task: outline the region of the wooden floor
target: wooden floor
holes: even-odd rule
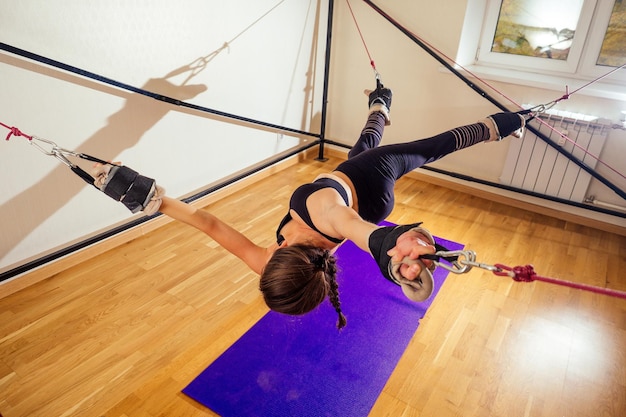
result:
[[[210,416],[215,414],[181,394],[182,389],[267,312],[257,288],[257,278],[240,262],[224,252],[207,237],[186,226],[172,222],[155,231],[0,300],[0,412],[5,417],[108,416]],[[552,417],[626,416],[626,301],[545,283],[520,283],[475,269],[468,274],[448,278],[372,410],[370,416],[515,416]],[[532,263],[540,275],[626,290],[626,238],[542,216],[407,178],[398,183],[397,206],[389,220],[400,223],[422,220],[434,234],[463,243],[478,253],[480,262],[514,265]],[[213,212],[249,235],[255,241],[265,245],[272,240],[275,226],[286,210],[287,197],[296,186],[335,165],[333,160],[325,164],[314,160],[300,163],[207,207]]]

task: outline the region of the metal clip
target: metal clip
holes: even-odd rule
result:
[[[531,114],[536,115],[538,115],[545,112],[547,109],[546,105],[545,104],[542,104],[538,105],[529,109]]]
[[[455,261],[450,262],[432,261],[436,266],[441,267],[449,271],[457,274],[461,274],[469,272],[474,267],[486,270],[488,271],[502,273],[503,269],[497,266],[478,262],[476,260],[476,252],[469,250],[459,250],[455,251],[439,251],[434,254],[444,259],[449,258],[456,258]]]
[[[478,262],[466,261],[462,261],[462,263],[471,267],[475,267],[483,269],[488,271],[495,272],[503,272],[503,269],[497,266]]]
[[[526,121],[528,121],[540,115],[545,113],[557,104],[560,99],[559,100],[555,100],[548,103],[542,104],[537,105],[531,108],[526,110],[526,112],[530,114],[531,117]]]
[[[31,145],[35,147],[44,154],[49,156],[53,156],[69,167],[71,168],[76,167],[65,155],[74,156],[79,156],[77,153],[72,151],[61,148],[54,142],[50,140],[34,136],[32,136],[32,140],[30,142]],[[49,150],[41,144],[42,143],[49,145]]]
[[[384,87],[383,83],[382,82],[381,76],[380,74],[374,66],[372,66],[373,71],[375,76],[376,86],[377,89],[380,89]]]
[[[468,250],[457,250],[455,251],[439,251],[435,253],[435,255],[445,259],[446,258],[456,258],[456,260],[448,262],[434,261],[432,262],[437,266],[457,274],[467,273],[476,263],[476,255],[474,251]]]

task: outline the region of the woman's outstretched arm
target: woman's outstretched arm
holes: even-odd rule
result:
[[[198,209],[181,201],[168,197],[163,197],[162,203],[159,210],[164,214],[174,219],[187,224],[203,232],[213,239],[226,250],[232,253],[243,261],[255,272],[259,274],[261,273],[270,255],[277,248],[264,248],[255,244],[244,235],[215,216],[206,211]]]
[[[105,164],[95,163],[92,172],[94,179],[94,185],[114,200],[121,202],[134,213],[141,211],[148,215],[154,214],[157,210],[170,217],[194,227],[208,235],[224,248],[242,260],[255,272],[260,274],[265,266],[271,254],[278,248],[277,243],[265,249],[255,244],[242,234],[213,215],[181,201],[165,196],[163,188],[159,187],[155,180],[141,175],[135,171],[117,162],[112,162]]]
[[[371,246],[371,237],[373,232],[381,228],[381,227],[363,220],[354,210],[345,206],[335,205],[328,213],[330,221],[335,231],[335,235],[340,235],[352,241],[363,250],[372,253]],[[384,251],[394,260],[401,261],[405,256],[413,259],[417,259],[422,255],[435,253],[435,249],[425,236],[414,230],[408,230],[398,236],[395,242],[395,246],[390,247]],[[421,272],[421,267],[417,264],[403,264],[400,268],[400,273],[407,279],[412,280],[418,277]],[[431,261],[425,259],[423,262],[427,267],[431,265]]]

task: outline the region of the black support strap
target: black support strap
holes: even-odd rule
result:
[[[368,245],[371,253],[384,277],[398,285],[400,284],[397,279],[393,276],[390,266],[391,266],[391,257],[386,253],[391,249],[396,246],[396,242],[399,236],[408,231],[419,226],[423,223],[413,223],[415,224],[382,227],[372,232],[369,238]]]

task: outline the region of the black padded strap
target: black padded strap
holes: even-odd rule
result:
[[[120,201],[130,210],[134,213],[143,209],[147,204],[155,182],[153,179],[140,175],[138,175],[135,179],[130,188]]]
[[[125,166],[113,166],[107,176],[107,181],[102,189],[104,193],[114,199],[123,203],[128,209],[134,213],[144,209],[154,194],[156,185],[155,180],[141,175],[135,171]]]
[[[505,112],[501,112],[489,116],[495,124],[499,134],[503,138],[509,136],[509,135],[522,127],[523,120],[521,116],[517,113]]]
[[[125,166],[113,166],[108,175],[108,180],[102,191],[109,196],[117,201],[120,201],[130,188],[139,174],[135,171]]]
[[[395,278],[390,271],[391,257],[386,253],[396,245],[397,238],[404,233],[423,224],[420,222],[414,224],[382,227],[377,229],[370,234],[368,245],[371,253],[384,277],[393,282],[399,285],[400,284]]]

